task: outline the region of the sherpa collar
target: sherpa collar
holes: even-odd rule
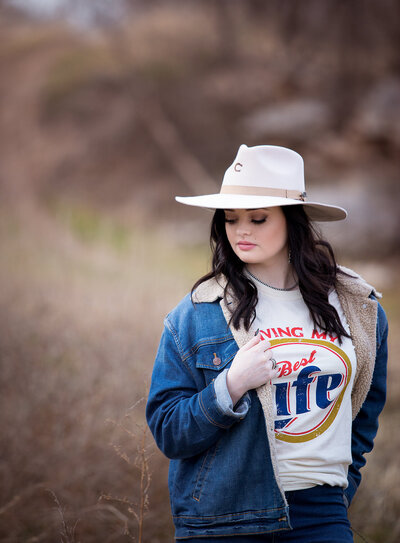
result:
[[[343,271],[346,275],[340,274],[337,275],[338,287],[341,290],[363,298],[368,298],[371,294],[380,299],[382,295],[371,285],[366,282],[361,276],[352,270],[343,266],[339,266],[339,269]],[[224,290],[228,281],[222,274],[216,278],[212,278],[200,284],[195,291],[193,297],[193,301],[196,303],[202,303],[213,302],[224,297]],[[228,298],[232,298],[232,295],[228,294]]]
[[[193,301],[196,303],[209,303],[214,302],[224,297],[224,289],[227,283],[227,280],[225,276],[221,275],[216,278],[214,277],[200,284],[196,289],[193,295]]]
[[[377,298],[381,298],[382,294],[376,290],[373,286],[368,283],[358,274],[354,271],[350,269],[343,266],[339,266],[339,269],[345,273],[343,274],[338,274],[337,277],[338,284],[338,288],[346,291],[355,295],[368,298],[372,294]]]

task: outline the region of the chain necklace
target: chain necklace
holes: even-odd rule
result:
[[[275,287],[266,283],[255,276],[247,269],[248,274],[254,279],[264,285],[272,289],[279,291],[290,291],[294,289],[298,286],[298,282],[297,282],[292,286],[288,288],[283,288]]]

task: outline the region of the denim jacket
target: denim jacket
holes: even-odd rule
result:
[[[146,412],[148,424],[161,451],[171,460],[168,481],[176,538],[228,536],[277,532],[291,529],[288,507],[276,467],[271,386],[267,385],[248,392],[234,408],[226,391],[225,374],[240,347],[253,336],[254,330],[235,330],[227,325],[233,298],[223,297],[224,277],[204,283],[196,290],[193,301],[188,294],[165,319],[165,326],[156,357]],[[360,469],[365,463],[364,454],[371,451],[378,426],[378,417],[385,403],[387,352],[387,319],[373,289],[351,270],[346,270],[350,275],[341,277],[337,290],[352,336],[357,358],[357,371],[353,388],[352,462],[348,472],[348,486],[344,491],[345,504],[349,505],[361,480]]]

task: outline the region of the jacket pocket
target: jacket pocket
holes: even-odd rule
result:
[[[218,441],[214,446],[210,447],[204,455],[203,461],[201,463],[192,495],[192,498],[198,502],[200,501],[203,487],[207,479],[210,475],[210,471],[216,456],[218,448]]]
[[[211,343],[199,346],[195,355],[195,362],[196,368],[203,371],[207,385],[214,379],[217,377],[220,372],[229,367],[238,350],[237,344],[232,340],[230,341],[226,341],[222,343]]]

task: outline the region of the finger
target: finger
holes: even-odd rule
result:
[[[270,379],[270,381],[269,381],[272,386],[272,380],[274,380],[278,378],[279,378],[279,373],[278,369],[274,370],[273,369]]]
[[[255,336],[242,347],[241,350],[246,351],[258,344],[261,340],[261,337],[259,333],[257,336]]]
[[[274,366],[272,362],[271,361],[267,361],[266,364],[267,368],[272,379],[279,377],[280,372],[278,366]]]
[[[271,346],[270,342],[266,341],[267,340],[263,340],[257,345],[257,349],[261,352],[267,352]]]
[[[269,349],[265,351],[266,360],[268,361],[272,359],[272,354],[271,349],[270,351]]]

